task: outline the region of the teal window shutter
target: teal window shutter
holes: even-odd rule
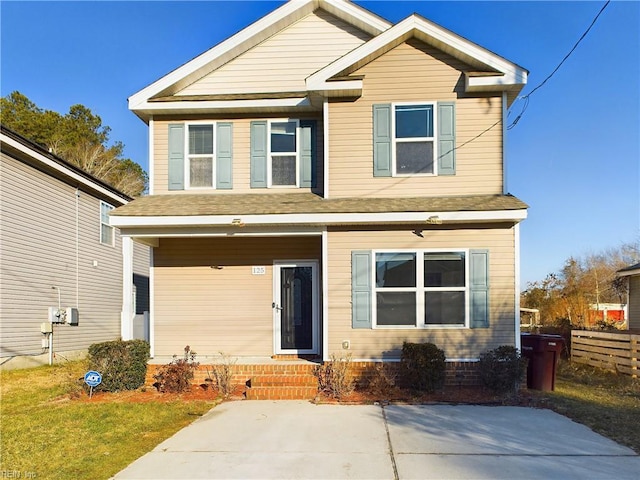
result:
[[[489,250],[470,250],[470,328],[485,328],[489,327]]]
[[[456,171],[455,152],[455,102],[438,102],[438,175],[455,175]]]
[[[371,259],[372,255],[371,251],[352,251],[352,328],[357,329],[368,328],[372,328],[372,309],[371,300],[372,284]]]
[[[183,124],[168,124],[168,190],[184,190],[184,147],[185,141]]]
[[[250,179],[250,188],[267,188],[267,142],[268,128],[267,121],[252,121],[250,128]]]
[[[373,105],[373,145],[374,177],[388,177],[392,176],[391,165],[392,152],[391,145],[392,147],[391,117],[392,113],[390,104],[382,104],[380,105]]]
[[[314,120],[300,120],[301,149],[300,162],[299,183],[300,187],[312,188],[316,187],[316,180],[317,176],[316,171],[316,149],[316,134],[317,122]]]
[[[233,128],[232,123],[217,123],[216,130],[216,189],[232,189],[233,185],[232,146],[233,136]]]

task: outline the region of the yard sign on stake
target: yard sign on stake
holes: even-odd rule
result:
[[[90,399],[92,396],[93,388],[101,383],[102,379],[102,377],[100,373],[96,371],[89,371],[85,374],[84,379],[85,383],[90,387]]]

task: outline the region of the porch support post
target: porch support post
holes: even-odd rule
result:
[[[122,236],[122,258],[123,264],[122,275],[122,289],[123,295],[122,302],[121,325],[121,336],[122,340],[129,340],[133,339],[133,319],[134,313],[133,308],[133,242],[130,236]]]
[[[322,328],[322,357],[323,361],[329,361],[329,355],[328,343],[329,339],[329,310],[328,305],[329,299],[328,276],[328,233],[325,227],[322,232],[321,241],[321,260],[322,294],[321,298],[322,304],[322,316],[321,320]]]

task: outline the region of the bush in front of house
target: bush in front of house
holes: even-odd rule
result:
[[[401,371],[407,386],[418,391],[432,392],[443,387],[445,379],[445,352],[432,343],[415,343],[403,342],[401,358]]]
[[[510,392],[517,392],[524,375],[527,364],[526,358],[521,357],[520,353],[515,347],[508,345],[504,345],[488,351],[480,355],[479,368],[480,375],[483,385],[497,394],[502,394]]]
[[[345,357],[338,357],[334,354],[331,354],[330,360],[314,367],[313,372],[318,381],[318,391],[338,400],[352,393],[355,387],[355,383],[351,371],[351,355],[349,354]]]
[[[194,373],[200,363],[196,361],[196,352],[191,350],[190,346],[187,345],[184,349],[183,357],[179,358],[175,355],[170,363],[159,368],[157,372],[154,376],[156,383],[154,384],[159,391],[165,393],[181,393],[189,390],[191,386],[191,382],[194,377]]]
[[[143,340],[131,340],[125,341],[118,340],[92,344],[88,350],[89,369],[99,372],[102,376],[102,382],[95,389],[110,392],[125,390],[134,390],[144,385],[147,368],[147,363],[150,357],[150,348],[149,343]]]

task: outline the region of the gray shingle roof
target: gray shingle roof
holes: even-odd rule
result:
[[[456,196],[443,197],[373,198],[338,198],[324,199],[312,193],[269,193],[267,194],[179,194],[155,195],[139,198],[110,212],[112,216],[139,216],[144,217],[167,216],[240,215],[311,214],[365,213],[410,212],[443,212],[520,210],[527,209],[527,204],[510,195]]]

